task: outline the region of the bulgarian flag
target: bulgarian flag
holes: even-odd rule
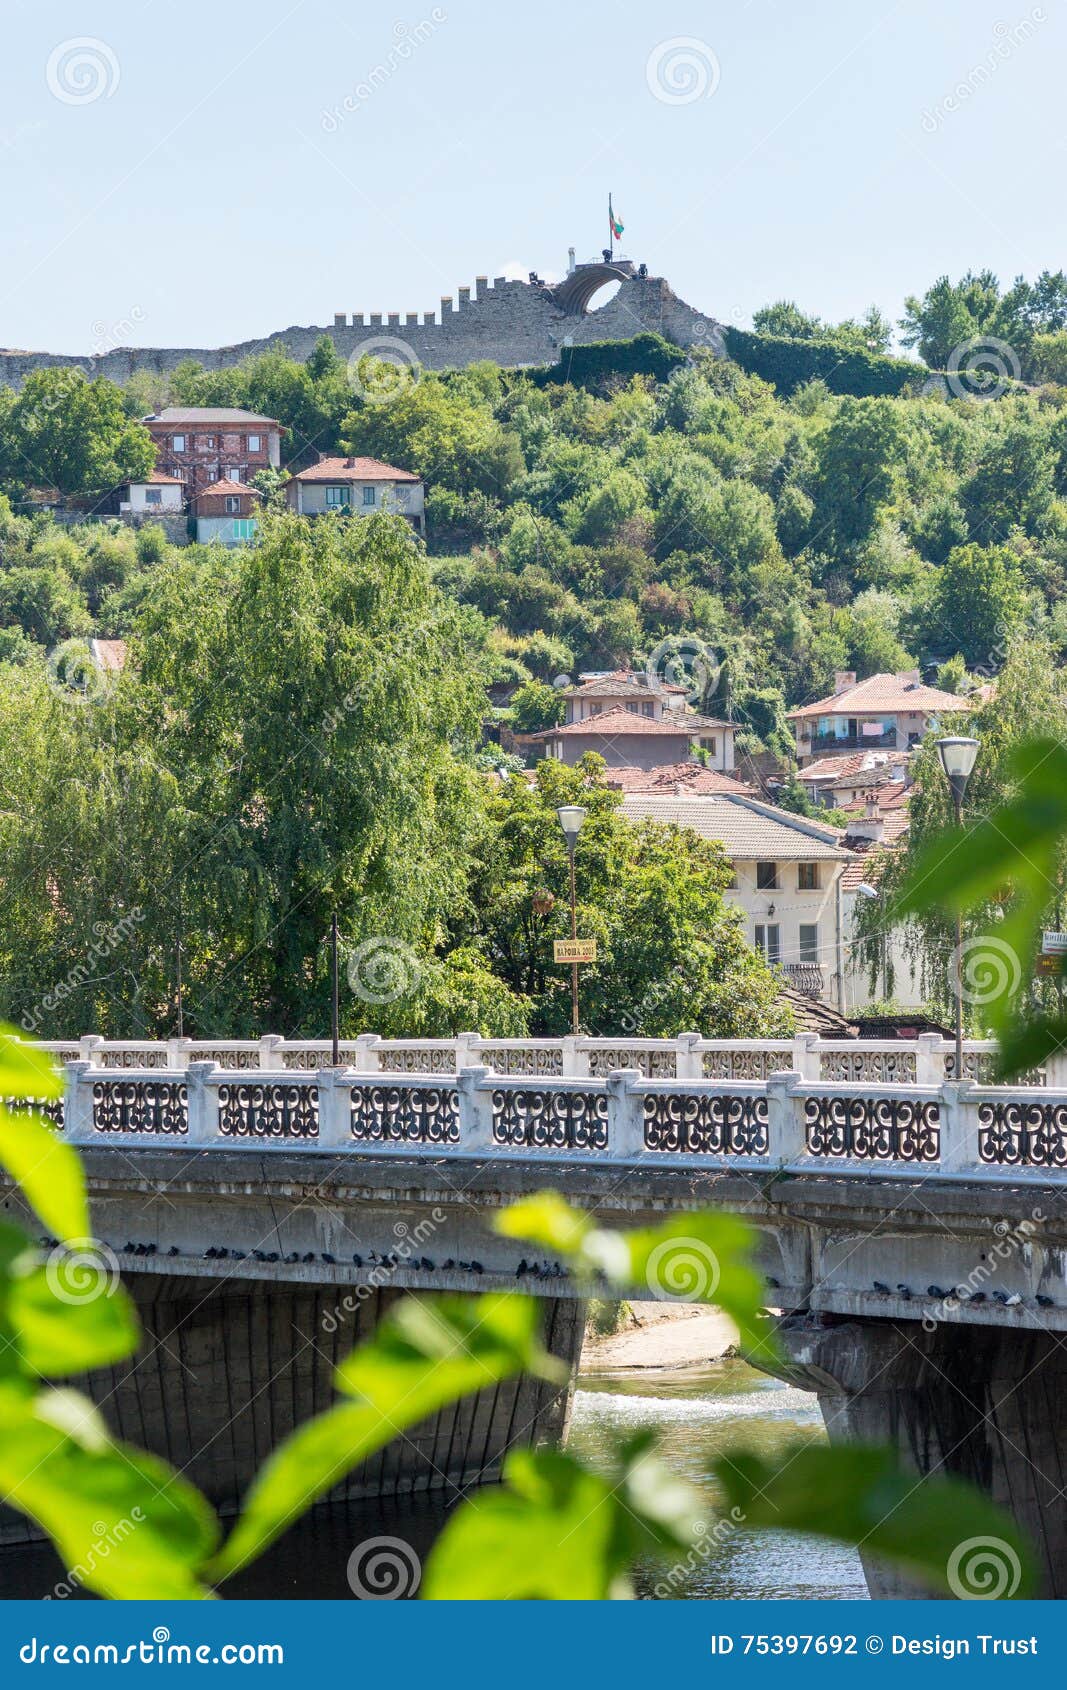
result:
[[[609,193],[609,223],[613,240],[619,240],[624,230],[624,226],[620,220],[615,216],[612,205],[611,195]]]

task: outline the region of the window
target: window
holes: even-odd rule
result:
[[[342,506],[349,502],[349,488],[344,486],[327,486],[325,490],[325,502],[328,509]]]
[[[653,702],[649,701],[641,703],[641,713],[643,716],[651,719],[654,715],[654,707]]]
[[[817,964],[819,960],[818,925],[799,924],[799,962]]]
[[[162,494],[161,489],[151,487],[146,489],[145,494],[145,504],[154,506],[162,504]]]
[[[241,498],[237,495],[227,495],[225,499],[225,507],[227,514],[236,515],[240,514],[241,506]]]
[[[256,453],[260,452],[262,448],[262,436],[258,434],[250,434],[247,438],[247,448],[249,452]]]
[[[172,437],[172,450],[177,453],[182,453],[186,452],[187,438],[184,434],[177,434]]]
[[[709,736],[700,738],[700,747],[713,756],[717,756],[717,740],[715,736]]]
[[[215,436],[209,434],[201,437],[199,443],[203,449],[214,450],[216,442]]]
[[[243,481],[245,473],[244,466],[231,466],[226,469],[224,473],[226,478],[232,481],[239,483]]]
[[[769,964],[776,965],[780,962],[780,927],[776,924],[757,924],[755,928],[755,946]]]
[[[774,890],[778,888],[778,881],[777,864],[773,862],[756,862],[756,886],[758,890]]]
[[[807,891],[817,890],[819,885],[818,864],[813,862],[801,862],[798,866],[798,890]]]
[[[373,506],[375,503],[375,490],[373,486],[367,486],[363,488],[362,497],[363,506]]]

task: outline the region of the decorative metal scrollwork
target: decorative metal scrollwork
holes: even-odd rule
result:
[[[767,1101],[765,1097],[666,1093],[646,1094],[644,1105],[644,1143],[647,1150],[717,1155],[762,1156],[768,1153]]]
[[[368,1085],[360,1085],[351,1091],[351,1131],[355,1141],[369,1143],[407,1142],[428,1145],[457,1143],[460,1137],[458,1092],[452,1088]]]
[[[64,1126],[64,1099],[42,1099],[25,1097],[9,1098],[3,1099],[4,1107],[12,1114],[26,1113],[41,1114],[51,1121],[58,1129]]]
[[[395,1072],[408,1073],[456,1074],[456,1060],[454,1047],[441,1050],[397,1049],[391,1047],[382,1051],[380,1057],[383,1067]]]
[[[172,1136],[185,1135],[188,1130],[188,1098],[186,1084],[172,1081],[133,1081],[107,1080],[93,1083],[93,1127],[98,1132]]]
[[[233,1138],[310,1139],[318,1136],[318,1087],[284,1083],[258,1084],[250,1083],[219,1086],[219,1132],[224,1137]]]
[[[219,1047],[219,1049],[198,1051],[193,1060],[213,1062],[221,1068],[233,1071],[257,1070],[260,1066],[259,1050],[234,1050]]]
[[[607,1094],[572,1091],[509,1090],[493,1091],[493,1139],[496,1144],[536,1149],[585,1150],[606,1150],[608,1146]]]
[[[166,1069],[168,1065],[168,1053],[165,1046],[158,1049],[125,1049],[118,1047],[102,1051],[99,1056],[99,1066],[111,1069],[135,1068],[140,1069]]]
[[[1067,1167],[1067,1104],[1001,1101],[981,1102],[978,1107],[979,1160],[988,1164],[1015,1166]]]
[[[820,1079],[826,1081],[865,1082],[874,1084],[891,1083],[916,1084],[915,1056],[913,1052],[873,1050],[852,1052],[822,1052],[820,1058]]]
[[[482,1045],[480,1052],[481,1059],[498,1073],[509,1076],[550,1077],[562,1077],[562,1049],[523,1048],[519,1049],[489,1045]]]
[[[763,1081],[770,1073],[781,1070],[790,1065],[789,1058],[776,1051],[733,1051],[705,1051],[703,1059],[703,1075],[707,1079]]]
[[[940,1116],[937,1102],[911,1099],[810,1096],[805,1105],[807,1149],[811,1156],[913,1162],[936,1162],[940,1152]]]
[[[626,1069],[635,1070],[646,1077],[650,1076],[650,1052],[641,1049],[621,1047],[591,1050],[589,1057],[590,1075],[601,1079],[614,1070]],[[656,1077],[673,1077],[675,1073],[673,1051],[670,1055],[670,1072],[666,1075],[661,1074]]]

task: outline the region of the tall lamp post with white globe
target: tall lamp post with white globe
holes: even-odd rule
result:
[[[973,737],[947,736],[936,740],[936,749],[950,788],[957,830],[961,827],[964,797],[979,749],[979,740]],[[956,940],[954,971],[955,1001],[955,1077],[957,1081],[963,1079],[962,1050],[962,956],[963,935],[962,912],[957,910],[955,918]]]

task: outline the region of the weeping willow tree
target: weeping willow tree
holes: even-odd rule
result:
[[[880,896],[857,907],[855,955],[890,997],[894,989],[894,950],[900,948],[917,978],[923,999],[938,1013],[953,1010],[952,963],[956,942],[953,917],[935,907],[903,920],[895,913],[896,898],[924,847],[935,837],[956,828],[951,798],[931,734],[912,757],[913,790],[909,806],[909,831],[902,849],[880,853]],[[952,722],[950,732],[976,736],[981,744],[965,798],[964,832],[1011,794],[1008,760],[1022,742],[1042,734],[1067,742],[1067,672],[1056,669],[1053,648],[1041,634],[1032,632],[1013,639],[996,682],[970,694],[970,709]],[[968,913],[964,931],[964,1013],[971,1032],[981,1033],[989,1025],[984,1006],[1004,994],[1050,1008],[1062,989],[1058,982],[1033,978],[1033,958],[1020,958],[997,940],[997,930],[1010,905],[1008,888]],[[1067,918],[1067,853],[1049,889],[1047,926],[1062,929]]]

